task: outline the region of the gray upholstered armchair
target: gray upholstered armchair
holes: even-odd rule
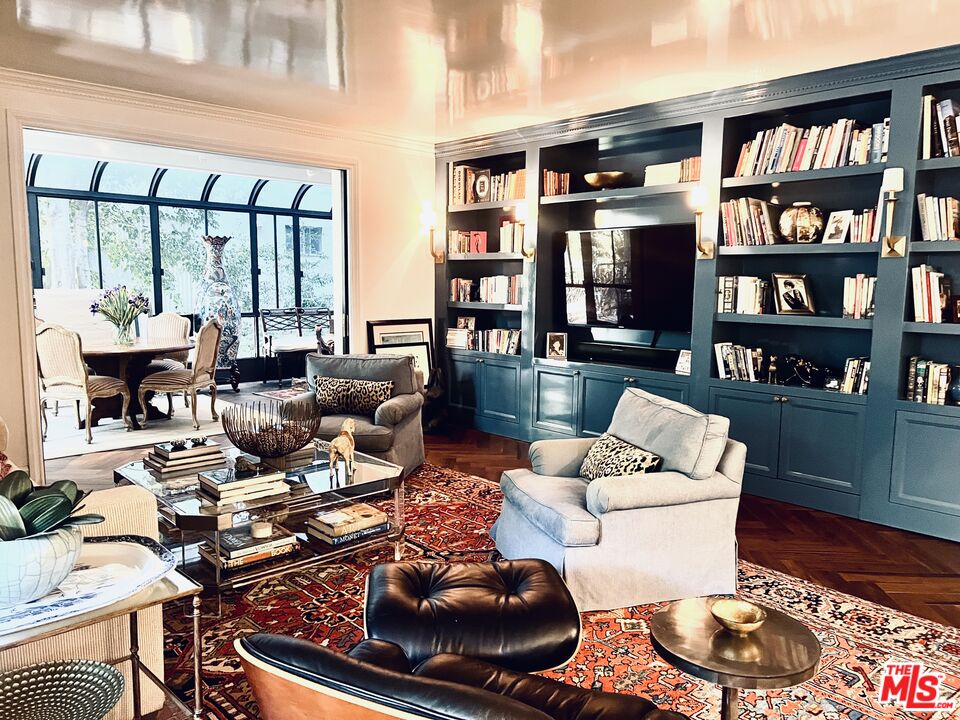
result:
[[[404,467],[405,476],[423,464],[425,458],[421,420],[423,397],[422,376],[416,373],[412,356],[346,355],[321,355],[313,353],[307,356],[306,366],[309,391],[299,401],[316,402],[315,377],[320,376],[337,378],[393,382],[392,397],[378,406],[373,416],[331,414],[323,417],[316,437],[329,441],[337,436],[344,420],[351,416],[356,422],[355,438],[357,450]]]
[[[546,440],[533,443],[529,452],[533,470],[520,469],[504,472],[500,484],[504,495],[502,511],[491,532],[498,549],[506,558],[536,557],[550,562],[562,574],[581,611],[608,609],[696,596],[735,592],[737,563],[735,526],[747,447],[728,438],[728,419],[704,414],[678,403],[632,388],[625,391],[617,406],[608,433],[663,457],[662,471],[641,475],[609,477],[588,481],[579,476],[580,467],[595,439]]]

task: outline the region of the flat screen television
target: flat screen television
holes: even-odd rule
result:
[[[564,259],[564,282],[567,322],[573,326],[612,327],[659,331],[691,331],[695,254],[695,227],[692,223],[643,227],[619,228],[567,232]]]

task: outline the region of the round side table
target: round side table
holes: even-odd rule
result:
[[[747,636],[736,635],[722,628],[713,618],[709,609],[712,598],[693,598],[672,603],[655,614],[649,623],[653,647],[660,657],[684,672],[720,686],[722,690],[721,720],[733,720],[738,717],[739,689],[767,690],[787,688],[801,683],[816,675],[821,653],[820,643],[809,629],[784,613],[764,607],[768,617],[761,627]]]

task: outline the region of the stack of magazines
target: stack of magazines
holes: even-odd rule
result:
[[[224,569],[234,569],[250,565],[294,552],[299,547],[295,534],[278,525],[274,525],[272,534],[265,538],[252,538],[249,526],[235,528],[221,532],[219,536],[219,552],[214,550],[212,541],[205,542],[199,548],[199,554],[207,561]]]
[[[387,532],[390,527],[388,516],[383,512],[368,504],[359,503],[329,511],[320,512],[307,521],[307,533],[311,537],[333,546],[338,546]]]

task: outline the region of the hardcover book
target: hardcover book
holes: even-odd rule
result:
[[[309,525],[332,537],[337,537],[381,524],[387,521],[387,514],[368,504],[359,503],[342,508],[319,513],[308,520]]]

